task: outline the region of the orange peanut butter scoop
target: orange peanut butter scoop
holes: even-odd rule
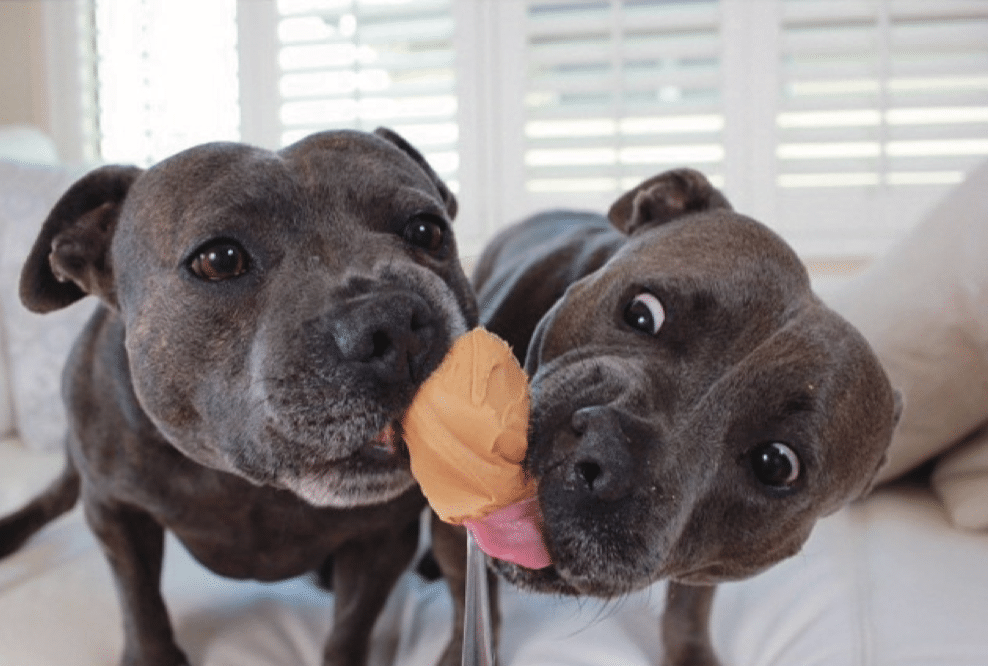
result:
[[[459,338],[436,371],[422,385],[403,421],[403,432],[411,460],[411,470],[436,514],[445,522],[466,525],[481,548],[490,555],[531,568],[543,568],[551,563],[543,541],[535,484],[520,467],[526,453],[529,410],[528,379],[505,341],[479,327]]]

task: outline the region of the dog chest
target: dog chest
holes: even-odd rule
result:
[[[214,572],[233,578],[250,578],[265,581],[281,580],[318,569],[328,557],[348,543],[417,524],[424,501],[416,490],[388,503],[344,510],[313,507],[286,491],[250,486],[234,491],[209,493],[191,492],[176,503],[174,494],[160,509],[158,520],[174,533],[196,559]]]

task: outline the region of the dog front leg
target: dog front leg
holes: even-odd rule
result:
[[[671,582],[668,585],[666,605],[662,619],[662,635],[665,652],[664,666],[719,666],[720,662],[716,658],[709,636],[709,622],[715,588],[714,586],[692,586]]]
[[[332,555],[332,589],[335,596],[335,606],[333,627],[324,651],[324,666],[364,666],[367,661],[370,637],[375,623],[397,581],[413,558],[418,544],[419,524],[416,520],[402,531],[382,533],[378,536],[346,543]]]
[[[464,528],[447,524],[432,514],[432,548],[433,554],[452,595],[454,614],[451,638],[446,649],[438,662],[438,666],[460,666],[462,661],[464,623],[465,619],[467,536]],[[492,637],[496,652],[500,621],[497,586],[497,579],[494,573],[488,570],[489,599],[492,622]]]
[[[160,584],[164,546],[164,529],[147,513],[132,508],[116,505],[86,503],[86,517],[94,533],[100,542],[114,575],[123,615],[124,631],[124,652],[121,662],[123,666],[179,666],[189,663],[175,642],[171,624],[160,590]]]

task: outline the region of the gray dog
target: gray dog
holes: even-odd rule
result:
[[[188,149],[148,170],[104,166],[75,183],[53,208],[22,271],[21,297],[29,309],[46,313],[93,294],[102,302],[74,348],[64,374],[63,391],[70,413],[67,468],[59,480],[22,510],[0,521],[0,554],[7,554],[82,497],[86,518],[105,551],[117,582],[125,623],[125,666],[178,666],[187,660],[176,644],[159,587],[164,530],[171,530],[200,562],[221,575],[269,581],[316,571],[336,592],[335,621],[323,655],[327,666],[364,665],[372,627],[394,584],[414,556],[425,501],[410,475],[407,454],[395,427],[421,383],[441,361],[454,339],[477,323],[476,302],[459,262],[450,226],[456,200],[417,151],[392,132],[382,129],[372,134],[344,131],[317,134],[276,153],[225,142]],[[443,663],[457,664],[463,632],[456,626]],[[452,588],[462,598],[462,580],[454,577]]]
[[[597,215],[563,212],[543,214],[506,230],[484,251],[474,277],[483,324],[510,342],[532,379],[532,420],[526,468],[537,479],[545,536],[554,566],[536,571],[499,561],[494,565],[508,580],[531,589],[572,595],[617,596],[664,578],[671,580],[663,624],[666,664],[710,666],[717,663],[706,629],[715,583],[750,576],[799,551],[817,520],[865,493],[884,458],[897,417],[897,399],[866,340],[812,294],[806,270],[791,249],[766,227],[733,211],[725,198],[694,170],[675,170],[652,178],[618,200],[605,219]]]

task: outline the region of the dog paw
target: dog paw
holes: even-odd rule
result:
[[[139,655],[129,653],[125,653],[120,662],[121,666],[191,666],[190,662],[180,649],[176,647],[159,650],[154,653],[145,652]]]
[[[666,646],[666,652],[661,666],[722,666],[709,643],[683,643],[674,647]]]
[[[447,648],[444,652],[440,659],[436,662],[436,666],[461,666],[462,662],[461,654],[462,650],[456,650]]]
[[[679,650],[674,654],[667,653],[661,663],[661,666],[723,666],[711,649],[706,646],[693,646]]]

